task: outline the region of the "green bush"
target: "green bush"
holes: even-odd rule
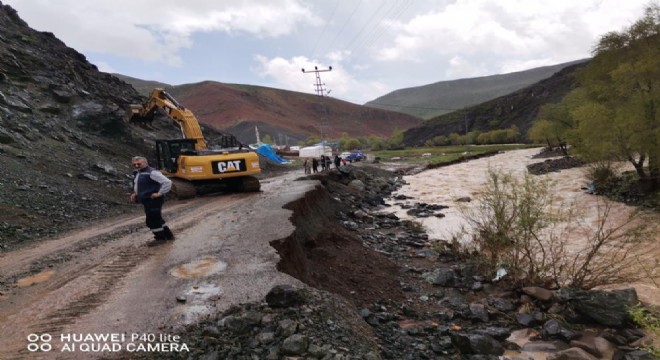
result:
[[[643,349],[651,354],[656,358],[660,358],[660,310],[656,307],[645,307],[639,304],[628,311],[631,317],[636,324],[644,329],[652,338],[652,343],[644,346]]]

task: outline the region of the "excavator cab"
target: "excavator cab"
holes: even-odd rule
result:
[[[176,139],[172,140],[156,140],[156,153],[158,168],[173,174],[177,173],[178,169],[178,159],[181,154],[190,155],[196,154],[195,145],[197,140],[191,139]]]

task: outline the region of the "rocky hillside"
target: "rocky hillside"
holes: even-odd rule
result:
[[[452,133],[464,134],[469,131],[485,131],[508,128],[515,124],[523,135],[530,128],[538,113],[540,107],[544,104],[558,102],[571,90],[575,87],[575,80],[573,74],[575,70],[584,66],[586,61],[566,67],[547,79],[543,80],[507,95],[458,111],[439,116],[424,122],[419,126],[407,130],[404,135],[404,143],[411,146],[422,145],[428,140],[441,135],[447,136]]]
[[[167,122],[154,122],[155,129],[149,131],[128,125],[125,121],[125,108],[127,104],[141,101],[141,97],[130,85],[109,74],[102,73],[81,54],[68,47],[51,33],[35,31],[28,26],[11,6],[0,4],[0,166],[3,170],[0,182],[0,249],[31,239],[43,238],[87,220],[127,211],[134,208],[126,203],[130,158],[136,154],[152,155],[153,138],[175,137],[178,132]]]
[[[353,137],[374,135],[384,137],[390,136],[395,129],[407,129],[420,123],[421,119],[401,113],[362,106],[329,97],[321,97],[311,94],[251,85],[228,84],[211,81],[197,83],[164,87],[181,103],[193,111],[200,121],[222,131],[232,133],[245,143],[256,143],[255,126],[258,127],[261,136],[268,134],[279,143],[284,143],[287,138],[290,146],[313,135],[320,137],[322,132],[328,138],[336,138],[345,133]],[[120,76],[146,96],[157,83],[133,78]]]
[[[586,61],[585,59],[571,62],[536,68],[518,72],[473,78],[438,82],[427,85],[397,90],[364,104],[368,106],[401,112],[426,119],[435,117],[497,98],[521,89],[548,78],[562,69],[566,67]]]

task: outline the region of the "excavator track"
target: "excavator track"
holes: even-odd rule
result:
[[[240,191],[245,192],[256,192],[260,191],[260,183],[258,179],[256,177],[252,176],[244,176],[246,177],[241,177]]]
[[[177,199],[186,199],[195,197],[197,194],[197,189],[195,185],[188,181],[176,178],[170,178],[172,181],[172,188],[171,192],[173,192]]]

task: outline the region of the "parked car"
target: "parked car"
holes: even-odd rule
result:
[[[350,152],[343,152],[338,156],[342,159],[347,159],[347,157],[352,153]]]
[[[351,153],[346,157],[346,160],[350,162],[356,161],[366,160],[366,156],[360,151],[355,151]]]

